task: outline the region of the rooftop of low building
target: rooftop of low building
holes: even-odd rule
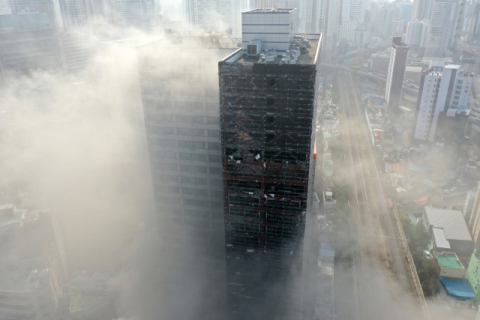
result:
[[[49,282],[51,269],[47,267],[47,262],[42,258],[38,258],[21,261],[18,261],[18,257],[14,254],[2,257],[2,262],[0,265],[0,291],[19,292],[28,292],[47,289]]]
[[[446,240],[450,240],[473,241],[469,231],[462,213],[461,211],[444,209],[431,207],[425,207],[426,215],[430,225],[434,228],[439,229],[443,229],[445,236]]]
[[[464,268],[460,261],[455,253],[449,252],[442,252],[440,253],[435,253],[435,256],[438,263],[440,267],[455,268],[463,269]]]

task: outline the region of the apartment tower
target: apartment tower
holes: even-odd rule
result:
[[[399,109],[402,91],[404,75],[405,73],[407,58],[409,47],[401,42],[401,37],[393,37],[392,46],[389,65],[387,73],[386,87],[385,92],[385,99],[388,105],[389,111],[393,113],[399,113]]]
[[[417,102],[416,117],[416,122],[414,126],[414,134],[413,138],[418,141],[435,142],[438,131],[442,129],[439,125],[439,120],[443,117],[448,117],[452,118],[463,115],[467,113],[468,103],[470,92],[473,82],[473,74],[468,72],[464,72],[459,65],[433,66],[426,70],[422,74]]]
[[[254,319],[274,318],[288,308],[300,310],[302,291],[303,242],[306,218],[308,216],[312,167],[313,131],[316,100],[315,92],[319,58],[321,35],[297,35],[293,32],[296,21],[295,9],[258,9],[242,13],[243,27],[242,47],[219,62],[221,139],[224,197],[224,211],[227,275],[227,296],[232,319]],[[289,299],[282,299],[283,294],[299,291]]]

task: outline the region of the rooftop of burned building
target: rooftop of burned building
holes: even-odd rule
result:
[[[0,291],[19,292],[25,292],[40,291],[45,289],[49,286],[50,272],[53,272],[47,259],[42,257],[19,261],[17,257],[13,254],[9,256],[4,256],[1,258],[0,269]]]
[[[243,54],[242,47],[222,60],[223,62],[243,64],[248,64],[246,63],[255,64],[253,63],[284,65],[314,65],[319,57],[319,45],[321,41],[321,34],[298,34],[290,43],[290,48],[288,52],[285,52],[273,50],[263,50],[260,54],[253,56]],[[307,44],[308,41],[308,45],[302,47],[302,43]]]
[[[18,287],[23,285],[21,283],[31,270],[42,270],[50,266],[50,257],[55,257],[58,253],[55,235],[48,210],[38,210],[32,211],[18,210],[14,213],[5,213],[1,216],[3,223],[0,227],[0,290],[9,290],[4,288],[6,279],[16,279],[20,282],[13,286]],[[5,286],[10,287],[14,285],[10,283]],[[10,275],[5,279],[3,274]]]

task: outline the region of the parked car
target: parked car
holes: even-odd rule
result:
[[[430,251],[426,250],[424,250],[424,257],[428,260],[430,260],[434,257],[433,256]]]

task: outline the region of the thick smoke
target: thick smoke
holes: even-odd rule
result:
[[[142,119],[137,62],[137,49],[124,46],[125,42],[98,44],[105,39],[131,39],[148,41],[152,38],[135,30],[115,29],[98,23],[94,28],[82,32],[82,36],[97,44],[97,50],[91,68],[80,78],[66,76],[62,73],[34,72],[30,75],[8,80],[8,84],[0,94],[0,173],[2,177],[1,198],[4,202],[15,201],[19,207],[34,208],[50,208],[62,227],[62,234],[66,245],[68,274],[83,270],[90,271],[110,268],[120,270],[119,295],[116,303],[118,315],[127,320],[178,319],[224,319],[224,295],[211,293],[210,288],[219,285],[219,279],[207,280],[188,272],[178,275],[175,260],[159,235],[157,221],[151,218],[154,210],[148,161]],[[170,51],[154,52],[166,73],[190,68],[195,73],[195,61],[212,59],[207,52],[192,49],[192,43],[169,44]],[[417,308],[413,301],[398,295],[392,302],[396,312]],[[182,255],[188,256],[195,269],[198,248],[193,247]],[[379,274],[373,283],[384,286],[388,275]],[[206,81],[219,90],[215,71]],[[184,278],[180,290],[170,276],[174,273],[174,278]],[[186,90],[179,79],[171,79],[180,90]],[[262,306],[258,306],[259,313],[266,319]],[[179,292],[187,292],[182,299],[177,299]],[[209,67],[216,68],[216,63],[210,63]],[[221,238],[218,244],[223,251]]]

